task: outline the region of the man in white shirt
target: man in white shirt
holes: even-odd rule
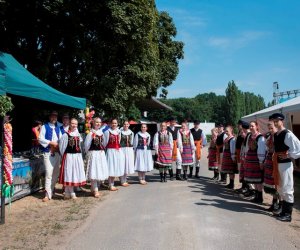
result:
[[[52,197],[53,191],[59,175],[60,169],[61,157],[59,153],[58,146],[58,142],[61,136],[61,132],[59,126],[57,125],[57,121],[58,113],[53,110],[49,116],[49,122],[44,124],[41,129],[39,137],[39,142],[41,145],[41,149],[43,153],[44,158],[45,172],[46,172],[45,179],[45,196],[42,201],[45,202],[49,201]]]

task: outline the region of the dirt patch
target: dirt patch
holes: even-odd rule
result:
[[[4,250],[13,249],[46,249],[51,240],[51,247],[55,248],[54,244],[58,246],[68,234],[81,225],[89,215],[91,208],[106,198],[108,191],[102,190],[100,199],[92,197],[88,186],[82,188],[82,192],[78,192],[77,195],[78,199],[74,200],[64,200],[61,186],[57,185],[57,192],[51,201],[44,203],[41,200],[44,194],[42,191],[14,202],[11,204],[11,208],[6,205],[6,223],[0,226],[0,248]]]

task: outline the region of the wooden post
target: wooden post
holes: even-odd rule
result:
[[[4,156],[3,152],[4,146],[4,118],[2,117],[0,117],[0,121],[1,137],[1,181],[1,209],[0,224],[5,224],[5,197],[3,194],[3,190],[2,188],[5,182],[4,173]]]

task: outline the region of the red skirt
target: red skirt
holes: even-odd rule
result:
[[[218,170],[217,153],[217,149],[215,148],[209,148],[208,159],[208,169],[212,171],[214,170]]]
[[[157,161],[158,167],[162,167],[171,166],[172,164],[172,155],[171,146],[168,144],[159,144],[158,155]]]
[[[266,157],[266,159],[264,165],[264,186],[271,188],[275,188],[275,185],[273,175],[273,166],[272,155],[274,154],[269,152]]]
[[[237,169],[237,165],[235,161],[233,161],[231,157],[231,153],[229,149],[225,149],[223,152],[223,154],[221,170],[222,173],[233,174],[235,174]]]
[[[249,183],[258,184],[262,183],[263,181],[263,172],[260,168],[258,156],[256,151],[248,150],[248,151],[245,158],[244,169],[244,180]]]
[[[183,151],[181,155],[182,157],[182,164],[183,166],[192,165],[194,164],[193,154],[192,152],[192,148],[190,144],[183,144]]]

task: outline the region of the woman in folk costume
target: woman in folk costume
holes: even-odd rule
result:
[[[227,188],[232,189],[234,188],[234,182],[235,174],[237,171],[236,156],[236,152],[235,145],[236,147],[236,142],[235,138],[233,134],[233,128],[232,126],[228,126],[225,128],[225,132],[227,136],[225,140],[224,140],[222,164],[221,169],[222,173],[227,174],[229,174],[230,179],[230,183],[226,186]]]
[[[250,184],[254,184],[255,188],[255,197],[253,201],[258,203],[262,203],[263,201],[262,185],[263,181],[263,163],[265,159],[266,148],[264,136],[259,132],[259,130],[257,122],[253,121],[250,124],[250,131],[251,133],[247,135],[246,141],[244,171],[244,180]]]
[[[189,166],[193,166],[194,162],[194,155],[196,147],[195,144],[192,133],[190,131],[186,122],[182,122],[182,127],[178,132],[177,139],[178,137],[178,146],[181,154],[183,171],[184,174],[183,177],[184,180],[187,180],[187,171]]]
[[[120,177],[124,175],[125,169],[125,161],[123,151],[121,150],[120,139],[120,131],[118,128],[118,123],[117,119],[112,119],[111,124],[111,128],[105,131],[104,136],[105,134],[106,150],[106,154],[108,167],[109,177],[108,181],[109,183],[109,187],[110,191],[116,191],[119,189],[114,186],[114,184],[115,177]]]
[[[208,168],[210,171],[214,171],[214,177],[211,179],[214,180],[218,180],[219,174],[217,158],[217,154],[216,141],[218,134],[218,130],[217,128],[213,128],[211,131],[212,136],[208,150],[208,157],[207,155],[208,161]]]
[[[133,146],[134,134],[129,128],[129,122],[125,121],[121,130],[120,143],[125,159],[125,170],[124,174],[121,178],[121,185],[124,186],[130,186],[127,182],[127,176],[128,174],[132,174],[135,172],[134,169],[134,155]]]
[[[91,191],[95,198],[99,198],[100,194],[98,190],[98,182],[105,181],[108,177],[108,169],[107,162],[105,154],[105,146],[104,135],[101,129],[101,118],[97,117],[93,119],[93,128],[90,132],[86,137],[84,144],[85,148],[85,151],[87,155],[87,179],[91,180]]]
[[[63,184],[65,189],[65,199],[77,199],[76,195],[74,191],[74,187],[82,186],[86,184],[86,180],[84,170],[84,165],[80,146],[82,139],[79,133],[77,128],[78,124],[77,120],[73,118],[70,124],[69,131],[62,136],[59,142],[59,149],[62,156],[62,162],[60,172],[60,184]]]
[[[220,183],[226,183],[227,175],[221,172],[222,161],[223,153],[223,145],[225,138],[226,140],[227,135],[225,134],[224,127],[222,124],[218,124],[217,126],[218,130],[218,135],[216,140],[217,154],[217,158],[219,170],[220,176]]]
[[[150,144],[151,138],[150,134],[147,131],[147,125],[142,123],[141,127],[141,131],[139,132],[135,135],[133,145],[135,153],[135,169],[138,173],[139,180],[141,185],[143,185],[147,184],[146,180],[145,179],[146,172],[153,170],[153,163],[152,152],[150,148]]]
[[[167,131],[167,125],[164,121],[161,125],[161,130],[155,134],[154,139],[154,145],[157,157],[157,161],[156,162],[158,166],[159,172],[160,172],[161,182],[167,182],[166,178],[167,172],[172,166],[172,158],[173,142],[173,138],[171,133]]]
[[[266,134],[266,149],[267,151],[265,160],[264,165],[264,183],[263,181],[264,189],[265,193],[271,194],[273,197],[272,204],[268,211],[273,212],[273,211],[278,209],[279,207],[279,195],[275,187],[275,185],[273,175],[273,162],[272,157],[274,153],[274,135],[277,131],[277,130],[274,125],[274,121],[269,121],[268,126],[269,133]]]

